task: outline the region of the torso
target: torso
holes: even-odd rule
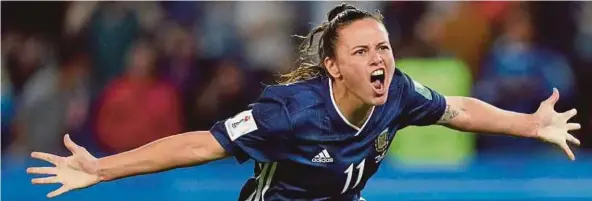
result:
[[[361,191],[370,177],[375,173],[382,162],[385,155],[397,130],[402,126],[396,123],[399,116],[400,100],[398,90],[402,90],[395,84],[391,86],[387,103],[373,108],[369,117],[359,130],[340,115],[331,96],[330,80],[318,78],[304,83],[312,86],[305,92],[299,92],[294,100],[288,100],[288,108],[293,121],[293,129],[290,155],[286,160],[269,163],[257,163],[255,173],[259,178],[259,182],[254,178],[249,181],[241,194],[241,200],[257,200],[257,192],[264,193],[266,200],[359,200]]]

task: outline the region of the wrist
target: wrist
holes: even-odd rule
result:
[[[105,167],[103,163],[104,163],[104,158],[100,159],[96,159],[93,163],[93,170],[92,170],[95,174],[97,176],[98,182],[102,182],[109,181],[110,179],[108,175]]]
[[[539,136],[538,131],[541,125],[541,118],[537,117],[539,116],[535,114],[525,114],[525,123],[526,127],[523,134],[526,137],[530,137],[535,138]]]
[[[506,119],[507,122],[504,127],[506,128],[504,134],[511,135],[521,137],[534,138],[538,137],[538,130],[540,126],[539,119],[536,114],[531,114],[513,113],[512,117]]]

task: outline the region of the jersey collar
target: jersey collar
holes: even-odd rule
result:
[[[334,98],[332,87],[332,79],[328,78],[328,86],[331,102],[333,112],[337,113],[337,116],[348,126],[356,131],[355,136],[359,135],[366,126],[370,120],[373,116],[374,112],[376,106],[373,106],[371,109],[369,117],[368,117],[364,123],[361,128],[358,127],[348,121],[338,108]]]

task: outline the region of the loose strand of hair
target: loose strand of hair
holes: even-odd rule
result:
[[[288,84],[314,78],[320,76],[324,75],[324,70],[320,62],[316,62],[311,58],[315,54],[313,49],[314,45],[313,45],[316,34],[321,33],[327,29],[328,23],[325,22],[321,25],[313,29],[307,36],[303,36],[295,35],[294,36],[303,40],[299,47],[299,54],[298,58],[295,63],[297,64],[297,68],[290,72],[280,75],[278,83],[281,84]],[[320,48],[318,52],[322,52],[322,48]],[[319,42],[321,44],[322,37]]]

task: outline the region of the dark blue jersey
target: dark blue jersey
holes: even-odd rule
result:
[[[361,200],[361,192],[369,178],[376,172],[395,135],[396,131],[410,125],[429,125],[435,123],[443,114],[446,108],[444,96],[416,82],[400,71],[396,70],[389,92],[387,103],[374,107],[368,119],[360,129],[348,122],[338,110],[332,97],[331,80],[327,78],[317,78],[289,85],[270,86],[266,88],[257,102],[251,105],[250,109],[242,112],[231,118],[216,123],[211,131],[220,144],[241,163],[251,159],[255,161],[255,176],[247,181],[240,194],[239,201],[280,200]]]

